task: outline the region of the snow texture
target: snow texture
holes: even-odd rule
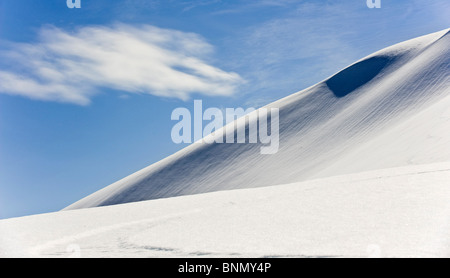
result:
[[[280,108],[280,145],[278,153],[270,155],[260,155],[261,144],[193,144],[173,155],[117,182],[71,205],[67,209],[85,208],[232,189],[250,188],[297,182],[310,179],[385,168],[450,161],[450,116],[448,109],[450,102],[449,72],[450,58],[450,37],[448,29],[386,48],[356,62],[325,81],[266,106]],[[241,118],[235,127],[245,123],[248,130],[248,120]]]
[[[449,91],[450,37],[448,29],[389,47],[360,60],[320,83],[269,105],[280,109],[280,149],[276,155],[260,155],[260,144],[194,144],[165,159],[88,196],[59,212],[0,220],[0,257],[290,257],[450,257],[450,96]],[[242,118],[235,123],[248,126],[249,122]]]
[[[224,191],[77,210],[71,210],[4,220],[0,220],[0,257],[241,257],[450,257],[450,220],[450,162],[435,164],[387,169],[314,180],[297,183],[259,188]]]

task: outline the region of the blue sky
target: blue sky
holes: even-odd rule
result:
[[[0,0],[0,218],[5,218],[56,211],[114,182],[175,152],[185,146],[174,144],[171,139],[171,111],[177,107],[193,107],[193,99],[202,99],[204,107],[258,107],[317,83],[358,59],[387,46],[449,27],[450,3],[446,0],[419,1],[415,0],[381,0],[381,9],[368,9],[365,0],[331,1],[258,0],[226,1],[215,0],[207,1],[81,0],[82,8],[68,9],[65,0]]]

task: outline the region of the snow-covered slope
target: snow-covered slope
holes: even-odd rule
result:
[[[0,220],[0,257],[68,257],[72,256],[89,257],[283,257],[291,256],[298,257],[450,257],[450,163],[435,164],[395,168],[314,180],[298,183],[259,188],[224,191],[110,206],[66,211],[4,220]]]
[[[331,77],[311,87],[269,105],[280,109],[280,145],[278,153],[270,155],[261,155],[259,144],[194,144],[167,158],[113,184],[73,204],[65,209],[73,209],[118,204],[152,199],[232,189],[257,187],[291,183],[310,179],[377,169],[438,162],[450,160],[450,85],[449,81],[450,47],[449,29],[401,43],[379,51],[353,64]]]
[[[357,62],[319,84],[269,105],[280,109],[280,148],[278,154],[262,155],[258,144],[194,144],[171,156],[93,194],[59,212],[0,220],[0,257],[66,257],[70,256],[93,257],[189,257],[193,256],[220,257],[371,257],[450,257],[450,80],[450,40],[449,29],[396,45],[377,52]]]

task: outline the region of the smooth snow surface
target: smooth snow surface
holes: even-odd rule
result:
[[[194,144],[167,158],[111,185],[77,202],[60,212],[0,220],[0,257],[66,257],[70,256],[93,257],[288,257],[450,257],[450,40],[449,29],[392,46],[368,56],[320,83],[269,105],[280,109],[280,148],[278,154],[262,155],[259,144]],[[250,124],[240,119],[237,124]]]
[[[72,256],[91,257],[276,257],[446,257],[450,256],[450,163],[436,164],[389,169],[268,187],[225,191],[93,208],[66,211],[4,220],[0,220],[0,256],[11,257],[68,257]]]
[[[450,83],[449,79],[450,51],[450,40],[449,29],[392,46],[377,52],[351,65],[335,75],[316,85],[271,104],[266,107],[278,107],[280,111],[280,147],[278,153],[271,155],[260,155],[260,144],[194,144],[167,158],[113,184],[71,205],[66,209],[74,209],[117,204],[154,199],[224,190],[267,186],[297,182],[311,179],[386,168],[450,161]]]

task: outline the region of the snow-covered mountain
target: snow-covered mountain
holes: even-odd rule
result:
[[[75,209],[118,204],[169,197],[225,190],[268,186],[298,182],[312,179],[386,168],[450,161],[450,85],[449,81],[450,65],[450,37],[449,29],[400,43],[377,52],[360,60],[320,83],[266,106],[279,108],[279,132],[280,143],[278,154],[262,155],[260,151],[261,144],[194,144],[165,159],[127,177],[71,205],[65,209]]]
[[[58,212],[0,220],[0,257],[216,257],[450,257],[450,122],[450,40],[449,29],[385,48],[355,63],[320,83],[269,105],[280,109],[280,144],[278,154],[262,155],[259,144],[194,144],[167,158],[105,188]]]
[[[223,191],[93,208],[62,211],[46,214],[0,220],[0,257],[245,257],[450,257],[450,239],[448,235],[450,228],[450,162],[394,168],[306,181],[298,183],[257,188]]]

